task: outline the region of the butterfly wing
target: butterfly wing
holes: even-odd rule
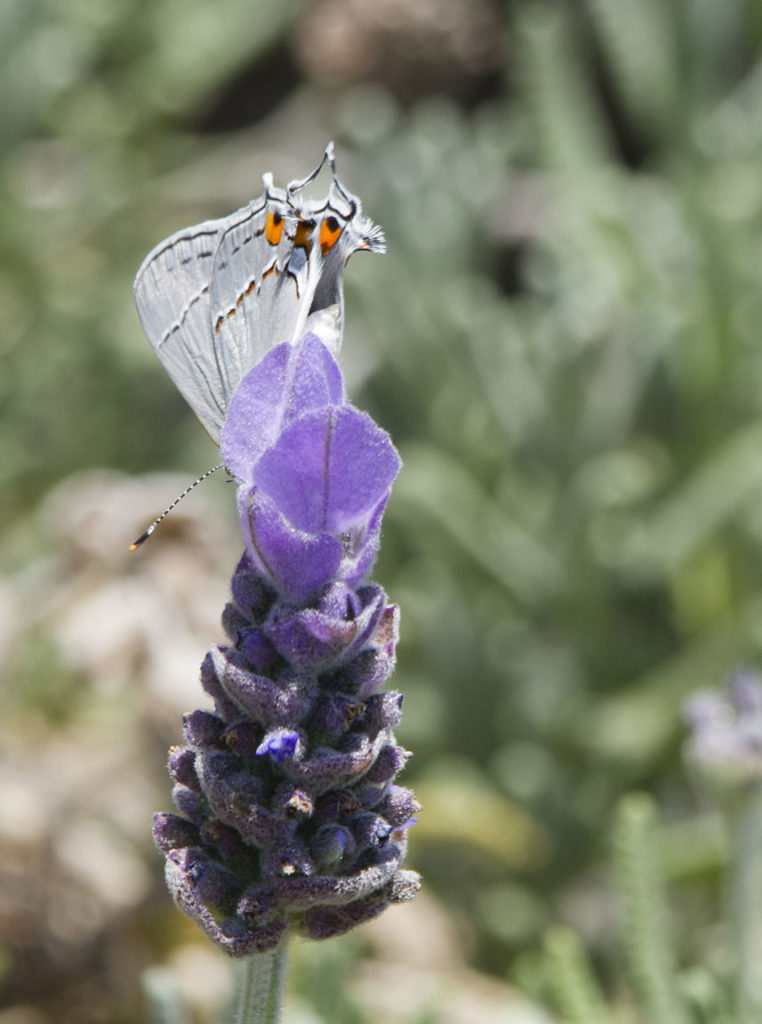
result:
[[[343,270],[350,255],[359,249],[384,252],[383,233],[360,214],[360,203],[336,179],[329,146],[334,180],[326,200],[303,201],[298,193],[316,174],[283,190],[273,187],[270,175],[264,175],[265,194],[232,215],[179,231],[158,245],[145,259],[137,274],[134,287],[139,316],[153,348],[179,390],[215,442],[219,441],[229,402],[246,373],[272,348],[285,341],[295,342],[308,330],[313,330],[335,354],[340,347],[343,327]]]
[[[301,247],[294,250],[296,216],[286,203],[286,193],[268,188],[262,197],[228,217],[210,221],[179,231],[158,245],[146,258],[137,273],[134,287],[136,302],[142,325],[159,359],[212,438],[218,443],[229,401],[246,372],[273,346],[292,339],[304,300],[313,292],[320,268],[305,261]],[[268,216],[281,218],[276,228],[268,227]]]
[[[152,347],[179,390],[214,440],[218,442],[228,401],[226,385],[218,364],[216,351],[211,341],[210,283],[219,240],[231,220],[245,216],[253,219],[264,207],[264,200],[257,200],[242,211],[225,218],[207,221],[174,234],[154,248],[143,262],[136,275],[134,290],[139,317]]]
[[[285,193],[273,189],[267,181],[267,211],[255,221],[242,220],[228,225],[220,237],[214,262],[210,290],[214,348],[228,398],[232,397],[245,374],[272,348],[285,341],[292,341],[305,320],[320,274],[320,263],[309,257],[309,234],[296,211],[288,205]]]

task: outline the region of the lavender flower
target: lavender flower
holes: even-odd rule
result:
[[[760,784],[762,780],[762,679],[755,673],[745,670],[736,673],[731,677],[725,693],[707,692],[695,694],[685,705],[683,714],[691,730],[691,735],[685,747],[686,757],[701,769],[702,773],[719,785],[734,787]]]
[[[201,668],[201,684],[214,701],[214,712],[198,710],[185,717],[185,744],[169,752],[177,814],[155,815],[154,839],[166,857],[166,880],[177,904],[232,956],[242,957],[276,948],[288,927],[314,939],[337,935],[380,913],[388,904],[412,898],[419,885],[418,875],[403,869],[407,830],[418,807],[411,792],[394,783],[409,754],[395,742],[393,730],[401,718],[402,694],[382,690],[394,667],[399,614],[378,585],[364,582],[377,554],[382,514],[401,463],[389,438],[370,418],[347,403],[339,368],[318,337],[308,333],[298,345],[278,345],[244,378],[231,403],[222,436],[224,463],[239,481],[238,507],[246,548],[232,578],[232,599],[222,616],[230,644],[212,647]]]

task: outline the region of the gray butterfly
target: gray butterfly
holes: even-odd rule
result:
[[[384,252],[384,232],[361,214],[360,200],[345,189],[336,176],[332,143],[318,166],[307,178],[289,183],[285,189],[274,187],[270,173],[263,176],[264,193],[236,213],[176,232],[150,252],[137,272],[134,287],[138,312],[149,341],[177,387],[213,439],[218,443],[229,402],[245,374],[272,348],[285,341],[295,342],[311,329],[336,355],[343,333],[343,271],[350,254],[358,250]],[[308,200],[299,195],[327,163],[334,177],[327,196],[321,200]]]

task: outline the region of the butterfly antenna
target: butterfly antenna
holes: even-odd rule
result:
[[[129,547],[129,552],[134,552],[138,548],[150,537],[157,527],[179,503],[182,499],[190,493],[193,489],[218,470],[224,466],[223,462],[208,470],[200,476],[183,491],[154,521]]]

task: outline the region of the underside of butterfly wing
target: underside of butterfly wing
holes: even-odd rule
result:
[[[297,342],[307,330],[313,330],[336,355],[340,346],[343,328],[343,270],[350,255],[357,250],[384,252],[383,232],[360,214],[360,201],[342,186],[336,175],[330,144],[321,164],[309,176],[282,189],[274,188],[270,174],[264,176],[264,195],[229,216],[179,231],[156,247],[143,262],[135,280],[135,297],[141,321],[157,356],[212,438],[218,443],[229,403],[244,376],[270,349],[285,341]],[[301,195],[327,161],[334,177],[327,198],[309,201]]]
[[[214,262],[210,290],[210,300],[213,331],[212,340],[228,398],[232,396],[246,373],[272,348],[286,341],[292,341],[306,318],[310,296],[314,291],[320,271],[319,264],[306,258],[309,236],[283,192],[272,188],[268,181],[266,208],[258,217],[230,224],[220,237]]]
[[[234,216],[208,221],[176,233],[158,245],[146,258],[137,273],[134,286],[137,309],[148,339],[165,368],[212,438],[218,443],[224,418],[228,395],[211,338],[210,287],[214,261],[220,236]],[[255,201],[246,210],[250,217],[263,202]]]

